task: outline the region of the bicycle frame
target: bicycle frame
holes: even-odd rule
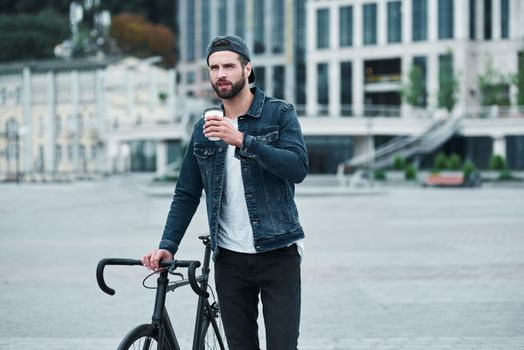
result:
[[[202,268],[202,274],[195,276],[195,269],[201,264],[197,261],[176,261],[166,262],[162,261],[161,265],[166,268],[160,272],[157,282],[156,294],[151,326],[158,331],[157,349],[160,350],[164,349],[164,342],[168,342],[171,348],[175,350],[180,350],[174,329],[165,306],[167,292],[172,291],[178,288],[190,284],[195,293],[199,295],[196,314],[192,348],[194,350],[202,350],[204,346],[200,341],[204,326],[208,320],[217,336],[217,340],[221,349],[225,349],[221,334],[215,316],[215,311],[208,301],[209,293],[207,292],[210,269],[209,269],[211,252],[209,236],[199,236],[205,246],[204,261]],[[106,265],[141,265],[140,260],[120,259],[104,259],[99,262],[97,269],[97,280],[100,287],[103,291],[111,295],[116,292],[105,284],[103,276],[103,270]],[[175,281],[170,284],[168,276],[170,267],[175,266],[188,267],[188,279],[184,279]]]

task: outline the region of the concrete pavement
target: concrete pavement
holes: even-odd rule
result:
[[[303,264],[303,304],[300,349],[524,349],[524,190],[499,188],[457,189],[388,188],[384,193],[371,196],[297,196],[301,219],[307,235],[306,254]],[[0,349],[114,349],[122,337],[133,325],[150,321],[154,294],[140,285],[145,272],[139,268],[114,268],[107,271],[108,283],[118,291],[113,297],[103,294],[96,285],[94,274],[97,261],[104,257],[137,257],[157,245],[171,198],[151,196],[141,190],[144,186],[143,177],[116,177],[104,181],[67,184],[44,184],[0,185],[0,251],[3,262],[0,266]],[[188,288],[169,295],[168,306],[182,343],[190,344],[196,299]],[[180,258],[199,258],[203,252],[196,235],[207,231],[204,207],[200,206],[179,253]]]

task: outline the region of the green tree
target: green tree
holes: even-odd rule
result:
[[[448,168],[448,158],[444,152],[439,152],[435,158],[434,161],[433,167],[435,171],[439,171],[444,170]]]
[[[397,155],[394,159],[393,165],[393,169],[399,171],[399,170],[403,170],[405,167],[405,160],[399,155]]]
[[[458,89],[459,83],[458,78],[453,69],[453,57],[450,51],[448,51],[448,54],[440,57],[439,72],[439,81],[438,102],[438,106],[444,108],[450,113],[456,102],[456,94]]]
[[[492,170],[503,170],[508,169],[507,163],[505,159],[505,158],[500,155],[492,155],[489,161],[489,168]]]
[[[459,155],[456,153],[451,153],[448,160],[448,169],[453,170],[460,170],[461,168],[461,163],[462,163],[460,155]]]
[[[67,20],[51,10],[47,10],[38,14],[0,15],[0,61],[7,61],[38,58],[54,57],[54,47],[69,36],[69,29]]]
[[[401,94],[405,101],[410,105],[416,107],[424,107],[424,101],[425,87],[423,79],[422,69],[416,65],[412,65],[409,70],[408,81],[401,89]]]
[[[490,58],[487,59],[485,73],[479,76],[478,79],[482,105],[487,106],[495,105],[504,106],[510,105],[510,99],[509,90],[511,83],[511,76],[502,74],[493,67],[493,60]]]
[[[410,163],[411,164],[407,164],[405,170],[405,179],[408,180],[416,180],[417,178],[417,170],[414,164]]]

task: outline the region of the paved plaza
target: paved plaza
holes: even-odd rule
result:
[[[426,189],[413,187],[387,188],[375,194],[318,195],[298,195],[297,201],[307,238],[305,258],[303,262],[303,301],[300,349],[384,349],[441,350],[484,349],[524,350],[524,189],[506,188],[452,189]],[[98,260],[105,257],[138,257],[158,244],[171,198],[167,196],[153,196],[145,190],[147,178],[140,176],[122,176],[99,181],[68,184],[0,184],[0,350],[73,349],[115,349],[123,335],[136,324],[149,322],[153,306],[154,292],[143,288],[141,283],[147,272],[143,268],[108,267],[107,282],[118,291],[111,297],[101,292],[96,285],[95,270]],[[186,288],[168,295],[168,306],[181,343],[189,349],[196,297]],[[201,204],[177,256],[182,259],[200,259],[203,251],[198,235],[206,231],[207,223],[204,208]]]

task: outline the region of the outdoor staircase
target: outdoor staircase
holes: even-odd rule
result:
[[[386,143],[381,145],[371,152],[357,156],[339,164],[337,175],[342,178],[346,169],[351,169],[355,170],[356,174],[362,174],[362,168],[368,168],[371,170],[381,169],[392,165],[396,157],[399,156],[404,159],[417,155],[426,154],[435,150],[456,133],[460,126],[462,116],[458,115],[453,115],[448,118],[435,120],[425,131],[418,135],[402,136],[396,137]]]

